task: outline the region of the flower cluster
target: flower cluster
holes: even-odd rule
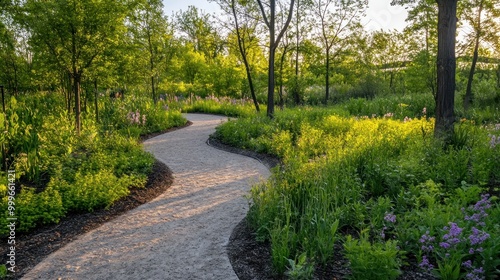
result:
[[[390,112],[383,115],[385,116],[382,117],[387,118],[391,118],[395,115],[394,114]]]
[[[500,145],[500,136],[492,135],[490,133],[489,137],[491,137],[490,144],[490,148],[494,148],[498,145]]]
[[[386,213],[384,217],[384,221],[388,222],[390,224],[395,224],[396,222],[396,215],[395,215],[391,213]],[[389,229],[387,226],[384,226],[381,231],[380,235],[382,239],[385,239],[386,237],[385,231]],[[394,226],[392,225],[388,225],[392,230]]]
[[[142,117],[138,109],[136,112],[129,112],[127,115],[127,120],[132,124],[145,125],[146,123],[146,115],[143,114]]]
[[[441,262],[450,262],[461,261],[455,264],[462,267],[467,273],[465,279],[474,280],[485,278],[485,271],[483,267],[474,266],[474,263],[478,264],[477,259],[481,255],[474,255],[484,251],[482,244],[491,237],[490,235],[480,228],[485,226],[485,219],[488,215],[485,211],[491,207],[488,194],[481,196],[481,200],[470,206],[467,209],[461,208],[464,215],[464,226],[462,229],[457,223],[451,222],[443,228],[443,234],[438,246],[434,247],[436,238],[430,235],[428,230],[419,240],[423,254],[422,260],[419,265],[423,270],[429,271],[435,268],[431,263],[429,257],[432,255],[436,257],[436,261],[441,265]],[[464,256],[467,260],[462,262]],[[469,254],[462,254],[465,252]]]
[[[439,246],[445,249],[447,249],[461,242],[461,241],[460,237],[463,230],[462,228],[458,227],[459,226],[455,223],[449,222],[450,227],[444,227],[443,229],[449,232],[444,235],[442,239],[443,241],[439,243]]]
[[[463,208],[462,211],[465,215],[464,220],[473,222],[477,224],[479,226],[485,226],[485,224],[484,220],[488,215],[486,212],[487,209],[491,208],[491,205],[488,199],[489,198],[489,194],[485,194],[481,196],[481,200],[480,200],[474,205],[469,207],[467,210]]]
[[[393,213],[389,213],[385,215],[384,220],[391,223],[396,223],[396,215],[392,214]]]
[[[429,231],[426,231],[426,232],[419,240],[422,245],[421,250],[424,252],[430,252],[434,251],[434,246],[432,245],[435,239],[435,237],[429,235]]]
[[[469,260],[462,263],[462,267],[463,267],[469,270],[470,272],[466,275],[465,279],[472,280],[480,280],[484,279],[484,274],[485,272],[483,268],[482,267],[478,268],[474,268],[471,260]]]
[[[426,255],[424,255],[422,259],[422,261],[419,265],[419,267],[423,269],[423,270],[428,272],[432,271],[434,267],[430,262]]]
[[[406,116],[405,115],[404,121],[403,119],[404,123],[411,121],[412,121],[412,118],[410,118]]]

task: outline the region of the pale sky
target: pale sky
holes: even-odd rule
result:
[[[383,29],[387,31],[394,29],[400,30],[401,31],[406,25],[405,21],[407,14],[406,10],[400,6],[391,6],[390,4],[391,0],[369,0],[369,7],[367,11],[367,17],[362,22],[365,26],[365,30],[378,30]],[[180,10],[187,10],[187,7],[191,5],[201,9],[207,13],[216,13],[220,12],[219,6],[215,3],[204,0],[163,0],[166,15],[171,16],[173,12],[176,12]]]

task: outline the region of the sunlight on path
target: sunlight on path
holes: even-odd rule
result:
[[[82,236],[77,240],[52,254],[26,275],[23,279],[218,279],[237,279],[227,256],[226,247],[232,230],[248,211],[248,202],[243,197],[249,190],[251,185],[269,176],[269,171],[256,160],[218,150],[206,145],[206,141],[217,125],[227,118],[209,115],[189,114],[185,116],[193,122],[192,126],[152,138],[144,143],[145,149],[153,154],[173,171],[175,180],[171,188],[154,200],[127,213]]]

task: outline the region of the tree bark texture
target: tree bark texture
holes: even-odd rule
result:
[[[455,118],[454,113],[455,80],[456,64],[455,50],[456,30],[457,19],[456,14],[457,4],[457,0],[436,0],[439,8],[438,15],[438,42],[437,65],[437,83],[436,106],[436,120],[434,132],[436,137],[443,138],[447,141],[453,135]]]

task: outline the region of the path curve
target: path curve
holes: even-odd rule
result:
[[[90,232],[83,235],[76,240],[50,255],[22,278],[25,279],[170,279],[238,279],[232,268],[226,253],[226,248],[232,229],[245,217],[249,205],[243,196],[248,193],[251,185],[269,176],[270,172],[266,167],[254,159],[226,152],[207,146],[205,142],[218,125],[227,118],[219,116],[199,114],[186,114],[187,119],[193,122],[191,126],[155,137],[144,142],[144,148],[167,165],[174,173],[174,183],[169,190],[152,201],[136,208]]]

